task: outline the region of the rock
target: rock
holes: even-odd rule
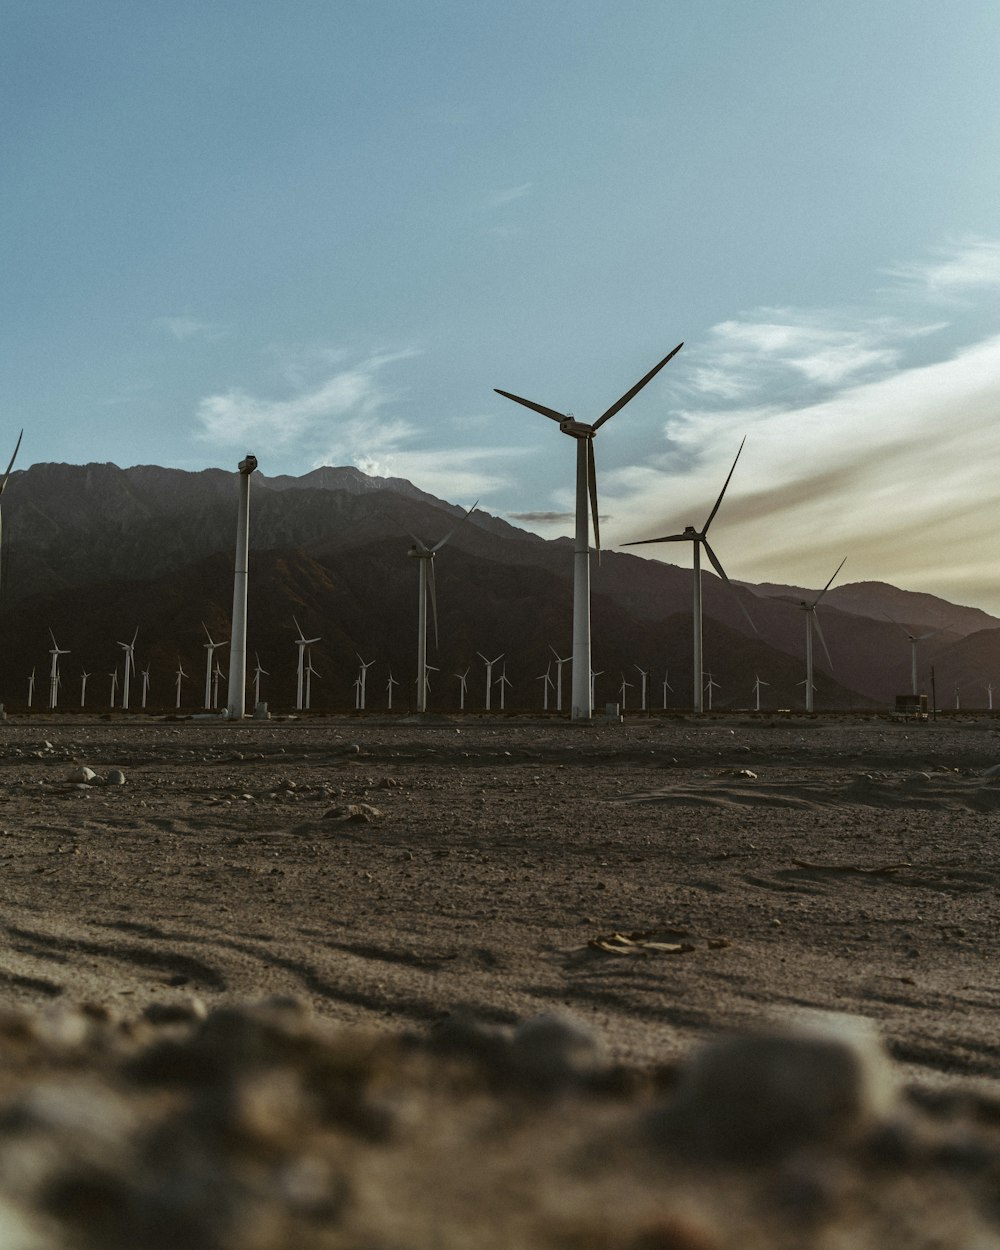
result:
[[[382,814],[381,810],[369,804],[362,803],[358,804],[351,804],[328,809],[324,814],[323,819],[340,819],[357,823],[371,823],[381,818]]]
[[[833,1144],[859,1136],[882,1122],[895,1102],[895,1090],[885,1053],[868,1021],[850,1017],[818,1014],[814,1019],[768,1032],[721,1040],[705,1047],[683,1071],[673,1103],[650,1120],[650,1131],[665,1145],[690,1145],[710,1156],[746,1160],[784,1154],[800,1145],[820,1141]]]
[[[71,771],[67,778],[68,782],[74,784],[89,784],[95,779],[97,775],[94,770],[86,766],[80,766]]]
[[[514,1065],[531,1084],[551,1090],[571,1084],[594,1069],[599,1053],[596,1040],[588,1028],[570,1017],[557,1013],[544,1013],[522,1023],[515,1031],[512,1039],[511,1056]]]
[[[124,785],[126,780],[123,772],[119,769],[111,769],[106,775],[105,782],[109,785]]]

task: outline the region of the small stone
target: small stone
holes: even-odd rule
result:
[[[67,779],[68,782],[74,784],[89,784],[94,780],[97,775],[94,770],[86,766],[81,766],[71,771]]]
[[[107,785],[124,785],[126,780],[123,771],[118,768],[109,770],[105,779]]]

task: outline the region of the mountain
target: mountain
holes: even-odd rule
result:
[[[180,661],[187,674],[185,707],[200,703],[205,661],[203,621],[216,639],[229,637],[238,475],[217,469],[194,473],[148,466],[42,464],[12,475],[5,493],[0,695],[11,707],[24,704],[31,668],[36,669],[36,707],[47,690],[49,627],[71,654],[62,661],[63,707],[78,701],[81,667],[91,672],[87,701],[105,700],[123,642],[139,627],[138,667],[150,666],[152,699],[157,706],[173,706],[174,674]],[[398,682],[393,705],[408,707],[415,668],[416,569],[406,555],[414,534],[433,544],[453,528],[464,512],[401,480],[370,477],[353,468],[325,467],[298,478],[253,476],[251,511],[250,645],[268,671],[264,695],[276,706],[287,706],[295,689],[294,615],[319,642],[314,649],[314,708],[351,708],[359,654],[377,662],[368,675],[369,707],[383,706],[390,669]],[[568,654],[572,611],[572,541],[547,541],[477,509],[435,560],[441,643],[433,663],[431,707],[457,707],[459,673],[469,670],[470,707],[481,707],[483,669],[476,652],[506,655],[509,707],[540,707],[543,675],[555,649]],[[1000,672],[1000,623],[982,613],[872,582],[831,589],[818,612],[834,669],[817,641],[817,707],[883,706],[909,687],[909,643],[884,612],[911,624],[948,619],[952,626],[921,645],[921,662],[934,660],[944,674]],[[636,707],[641,668],[649,670],[653,706],[661,704],[665,674],[669,706],[691,706],[691,570],[622,552],[605,552],[592,572],[595,702],[617,701],[624,679],[628,704]],[[716,683],[714,706],[750,707],[755,674],[767,681],[767,707],[802,707],[805,623],[795,588],[726,586],[716,576],[704,574],[705,662]]]

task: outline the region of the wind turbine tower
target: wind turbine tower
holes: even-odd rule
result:
[[[305,652],[308,647],[322,639],[318,637],[308,639],[304,636],[301,626],[293,615],[293,621],[298,631],[299,637],[294,641],[299,650],[298,657],[296,710],[303,710],[304,706],[305,665]]]
[[[6,489],[23,436],[23,427],[19,435],[15,448],[0,485],[0,497]],[[0,545],[2,545],[2,530],[0,530]],[[2,581],[0,581],[0,586],[2,586]]]
[[[240,497],[237,527],[228,693],[227,714],[231,719],[241,719],[245,716],[246,688],[246,659],[248,576],[248,553],[250,478],[258,464],[256,457],[249,453],[238,465],[240,488]]]
[[[91,674],[85,670],[82,670],[81,675],[81,690],[80,707],[85,708],[86,689],[87,681]]]
[[[134,654],[134,648],[138,632],[138,626],[131,643],[117,643],[124,651],[124,668],[122,690],[122,708],[128,711],[130,702],[130,673],[135,671]]]
[[[732,584],[707,539],[707,532],[720,507],[746,440],[744,438],[717,500],[701,530],[689,524],[682,533],[622,544],[626,546],[644,545],[650,543],[688,541],[692,543],[693,571],[693,706],[695,713],[701,713],[704,709],[703,696],[703,632],[702,587],[700,555],[702,546],[716,572],[732,591]],[[752,628],[757,632],[755,624],[739,598],[740,606]]]
[[[556,679],[556,709],[559,713],[563,710],[562,681],[562,669],[564,664],[571,661],[572,657],[560,657],[553,647],[550,646],[550,650],[555,658],[557,670]]]
[[[833,667],[831,657],[816,612],[816,607],[827,591],[845,563],[847,557],[844,557],[822,590],[811,602],[802,601],[799,606],[806,613],[806,668],[805,691],[806,711],[812,713],[814,709],[813,656],[813,630],[814,626],[824,650],[831,672]]]
[[[883,614],[904,633],[911,643],[911,694],[918,695],[917,656],[918,643],[931,638],[942,632],[948,626],[943,626],[921,635],[915,635],[888,614]]]
[[[255,708],[260,702],[260,677],[266,675],[270,675],[267,671],[262,668],[258,655],[255,651],[254,689],[254,698]]]
[[[483,653],[477,652],[479,656],[484,662],[486,668],[485,691],[485,710],[490,711],[491,707],[492,670],[494,665],[498,663],[503,657],[503,653],[491,660],[486,657]]]
[[[215,650],[223,644],[225,640],[215,642],[203,621],[203,626],[208,640],[204,646],[206,650],[206,666],[204,700],[205,711],[211,710],[214,705],[212,695],[213,662]]]
[[[682,343],[675,348],[592,424],[577,421],[571,413],[563,413],[497,388],[495,392],[557,422],[562,433],[577,441],[576,473],[576,507],[574,575],[573,630],[572,719],[589,719],[592,714],[592,701],[588,679],[591,668],[590,589],[590,522],[592,517],[596,550],[600,556],[599,520],[595,460],[593,441],[601,426],[623,408],[680,350]]]
[[[175,696],[176,700],[175,705],[178,710],[181,706],[181,686],[182,680],[189,677],[183,669],[181,661],[179,657],[178,667],[175,674]]]

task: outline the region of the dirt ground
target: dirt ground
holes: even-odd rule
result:
[[[406,1247],[559,1247],[565,1250],[711,1250],[716,1247],[949,1247],[1000,1250],[1000,898],[1000,723],[985,719],[916,724],[873,718],[632,718],[623,726],[479,719],[218,722],[34,717],[0,724],[0,865],[4,880],[0,966],[0,1247],[138,1248]],[[731,1097],[717,1130],[698,1066],[708,1038],[780,1030],[779,1076],[796,1063],[789,1018],[829,1011],[872,1022],[891,1070],[822,1023],[826,1074],[848,1054],[856,1085],[831,1095],[819,1075],[789,1122],[774,1123],[741,1148],[740,1114],[764,1125],[784,1094],[737,1056],[731,1061],[758,1102],[742,1112]]]

